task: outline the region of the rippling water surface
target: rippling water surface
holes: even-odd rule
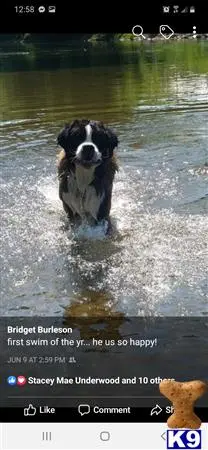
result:
[[[108,315],[120,313],[127,315],[191,315],[200,316],[208,314],[207,286],[207,237],[208,109],[208,44],[201,42],[150,43],[122,44],[110,49],[100,45],[78,49],[58,48],[53,51],[30,48],[14,53],[10,50],[1,54],[0,92],[1,185],[1,261],[1,304],[0,311],[2,315],[62,315],[66,312],[73,315]],[[116,129],[120,142],[117,152],[120,166],[114,186],[112,209],[112,216],[116,231],[112,239],[106,239],[102,229],[79,228],[74,234],[69,228],[58,197],[58,185],[56,171],[56,137],[63,124],[77,117],[103,120]]]

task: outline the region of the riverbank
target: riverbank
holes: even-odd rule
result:
[[[144,38],[141,36],[135,36],[131,33],[122,33],[118,34],[110,33],[88,34],[77,33],[61,34],[54,34],[46,33],[48,34],[28,33],[18,34],[0,34],[0,44],[30,44],[45,45],[48,43],[54,43],[52,42],[63,44],[75,42],[78,43],[91,43],[104,42],[133,41],[144,41]],[[208,33],[204,34],[198,34],[193,39],[193,34],[179,34],[177,33],[170,37],[170,41],[175,40],[185,40],[189,39],[200,40],[208,40]],[[146,40],[151,41],[164,41],[164,37],[159,34],[144,34]]]

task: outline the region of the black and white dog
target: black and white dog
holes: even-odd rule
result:
[[[118,144],[118,139],[115,133],[101,122],[97,121],[83,120],[75,120],[70,124],[66,124],[63,130],[59,133],[57,142],[63,149],[59,155],[58,166],[59,188],[59,196],[63,203],[63,206],[69,218],[72,223],[82,223],[84,220],[91,224],[97,224],[106,219],[108,226],[107,232],[111,230],[110,217],[111,201],[114,176],[118,168],[115,156],[114,151]]]

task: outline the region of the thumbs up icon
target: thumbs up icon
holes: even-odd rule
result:
[[[34,416],[36,413],[36,408],[32,406],[34,405],[31,404],[30,403],[28,408],[24,408],[24,416]]]

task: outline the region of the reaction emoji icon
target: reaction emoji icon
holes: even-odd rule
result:
[[[26,380],[25,376],[21,376],[21,375],[17,377],[17,384],[18,386],[22,386],[26,384],[27,380]]]

